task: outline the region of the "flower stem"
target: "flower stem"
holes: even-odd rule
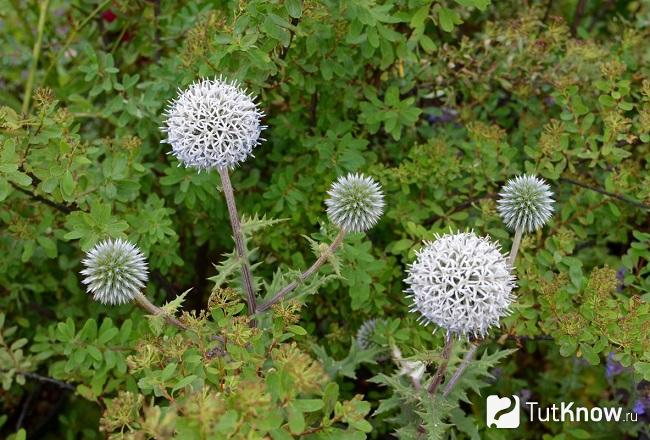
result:
[[[446,385],[443,392],[443,396],[447,397],[456,383],[457,383],[460,378],[462,374],[469,364],[473,358],[479,346],[478,344],[472,344],[470,348],[466,353],[461,363],[449,381]]]
[[[508,260],[508,264],[511,268],[514,267],[514,263],[516,259],[521,242],[522,237],[523,233],[523,228],[516,228],[515,234],[512,245]]]
[[[342,228],[332,243],[307,270],[299,275],[298,280],[294,281],[280,290],[266,303],[257,308],[257,313],[264,312],[280,301],[289,293],[298,287],[303,282],[319,270],[319,269],[337,249],[343,241],[345,234],[345,232]]]
[[[434,377],[428,389],[429,394],[435,395],[436,391],[442,380],[446,371],[449,361],[453,345],[453,341],[452,337],[451,332],[447,331],[445,339],[445,344],[442,356],[442,360],[437,369],[434,375]]]
[[[162,315],[166,322],[186,331],[187,327],[177,319],[169,314],[163,309],[151,303],[145,295],[140,292],[135,296],[135,299],[140,306],[151,315]]]
[[[246,248],[244,242],[240,221],[237,210],[232,186],[229,175],[228,169],[224,167],[218,169],[221,179],[223,190],[226,200],[237,253],[240,260],[243,283],[247,297],[248,315],[254,315],[256,311],[256,300],[253,288],[252,275],[248,260]]]
[[[32,54],[32,60],[29,71],[24,93],[21,111],[24,115],[28,112],[31,99],[33,86],[41,50],[44,31],[45,22],[49,5],[49,0],[44,0],[41,4],[40,8],[39,19],[37,27],[37,38],[34,44]]]

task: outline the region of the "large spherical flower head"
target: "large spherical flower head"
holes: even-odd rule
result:
[[[218,168],[233,168],[251,156],[254,148],[259,144],[261,131],[265,128],[260,122],[263,113],[258,109],[252,96],[247,94],[235,82],[229,83],[220,78],[214,80],[206,79],[196,82],[178,96],[170,105],[165,114],[166,118],[165,125],[162,129],[167,135],[166,142],[172,145],[171,153],[186,166],[195,168],[200,171]]]
[[[412,311],[421,314],[420,321],[427,323],[431,322],[455,335],[462,336],[484,336],[490,327],[499,323],[500,318],[509,314],[509,307],[513,300],[512,290],[515,285],[515,279],[498,245],[488,239],[470,232],[437,236],[434,242],[425,242],[425,246],[417,253],[416,261],[408,268],[405,283],[409,286],[405,292],[413,299]]]
[[[523,175],[510,180],[506,184],[502,189],[497,205],[497,209],[507,227],[513,230],[521,229],[525,232],[532,232],[544,226],[553,214],[553,195],[548,184],[543,179],[533,176]]]
[[[357,174],[352,173],[338,179],[328,192],[329,198],[325,201],[328,216],[333,223],[348,232],[363,232],[374,226],[382,215],[384,206],[383,194],[379,185],[372,178]]]
[[[99,243],[86,253],[86,257],[82,262],[86,268],[80,272],[85,278],[81,281],[86,285],[87,292],[93,295],[94,299],[104,304],[112,305],[130,302],[140,291],[144,287],[147,280],[147,262],[141,251],[134,245],[127,241],[120,239],[108,239]]]

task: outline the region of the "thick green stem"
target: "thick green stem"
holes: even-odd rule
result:
[[[33,86],[41,51],[44,29],[47,13],[49,6],[49,0],[44,0],[41,4],[37,32],[37,38],[34,44],[32,54],[32,60],[25,88],[21,110],[23,114],[27,114],[31,99]]]

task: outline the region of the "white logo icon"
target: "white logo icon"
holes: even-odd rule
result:
[[[505,428],[509,428],[510,429],[519,427],[520,423],[520,401],[518,396],[506,397],[502,398],[496,395],[488,395],[486,402],[487,409],[486,422],[488,427]]]

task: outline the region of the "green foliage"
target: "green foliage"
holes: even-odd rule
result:
[[[650,9],[646,2],[600,2],[552,1],[530,9],[518,1],[459,0],[313,1],[24,1],[1,0],[0,149],[0,437],[89,438],[294,438],[380,438],[396,431],[405,439],[427,433],[429,438],[498,438],[485,425],[484,399],[478,392],[506,395],[527,391],[542,401],[633,407],[650,375],[650,229],[650,87],[647,27]],[[416,323],[402,290],[403,271],[422,242],[452,228],[493,236],[508,250],[511,240],[494,207],[501,184],[524,171],[545,177],[554,190],[557,211],[547,228],[524,237],[517,262],[518,290],[514,312],[494,331],[449,396],[427,396],[425,388],[441,358],[442,337]],[[221,75],[239,80],[256,96],[265,114],[266,140],[232,176],[259,302],[267,300],[290,282],[300,281],[290,298],[259,317],[256,329],[247,325],[242,284],[224,200],[216,173],[200,173],[177,166],[159,129],[165,105],[182,88],[200,77]],[[92,302],[79,283],[82,253],[107,236],[128,238],[146,253],[151,275],[145,294],[190,328],[172,330],[161,316],[146,317],[129,305],[110,308]],[[323,204],[327,188],[341,174],[359,171],[375,177],[386,193],[386,214],[368,234],[351,234],[315,276],[303,281],[299,275],[320,257],[337,232],[327,223]],[[581,424],[528,425],[526,430],[498,431],[500,438],[616,438],[649,435],[643,421],[612,426]],[[374,348],[361,350],[351,341],[362,322],[377,317],[388,320],[373,336]],[[607,377],[603,364],[611,356],[625,367],[620,375]],[[42,40],[38,40],[38,5],[47,7]],[[465,349],[455,349],[445,379],[454,372]],[[423,366],[419,392],[407,372]],[[42,400],[49,413],[35,414],[32,402]]]

